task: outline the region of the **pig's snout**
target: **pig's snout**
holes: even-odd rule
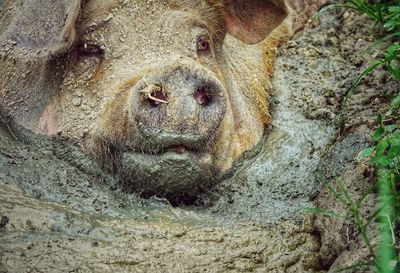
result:
[[[172,64],[152,71],[136,83],[132,91],[131,103],[132,119],[147,145],[167,147],[182,146],[198,148],[209,142],[216,134],[226,111],[226,91],[220,81],[209,71],[195,65]]]

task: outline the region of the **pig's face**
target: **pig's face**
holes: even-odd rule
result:
[[[168,197],[172,200],[189,198],[212,183],[217,174],[230,168],[237,157],[254,146],[261,138],[269,118],[266,106],[267,98],[266,88],[268,79],[264,69],[263,52],[264,44],[248,45],[226,34],[227,30],[245,43],[259,42],[284,18],[285,10],[282,2],[276,1],[266,4],[261,1],[254,1],[250,4],[214,1],[120,1],[92,0],[82,6],[81,16],[76,21],[76,33],[74,41],[67,52],[47,60],[44,76],[55,83],[45,102],[39,103],[37,107],[42,108],[36,118],[15,118],[23,125],[41,134],[64,136],[90,153],[107,169],[118,173],[126,187],[146,195],[157,194]],[[268,21],[262,17],[271,18],[271,13],[275,15],[267,28]],[[262,10],[261,14],[252,12],[257,8]],[[251,24],[251,17],[255,17],[255,22]]]

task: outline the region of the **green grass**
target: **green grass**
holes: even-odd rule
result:
[[[361,219],[360,212],[365,198],[372,190],[365,192],[359,200],[351,200],[349,193],[340,180],[336,180],[336,188],[328,183],[324,183],[330,192],[351,215],[350,219],[356,226],[373,259],[372,265],[378,273],[391,273],[400,272],[400,260],[396,246],[400,245],[396,240],[394,227],[396,222],[399,222],[400,200],[400,126],[395,123],[399,121],[400,95],[400,89],[390,97],[391,102],[389,108],[382,109],[376,118],[377,128],[372,137],[374,145],[362,151],[358,156],[358,160],[369,158],[370,164],[375,167],[377,179],[373,187],[377,189],[378,195],[377,209],[369,219],[365,220]],[[373,71],[378,68],[384,69],[395,81],[400,82],[400,1],[386,1],[344,0],[343,2],[329,5],[320,10],[316,17],[325,11],[334,8],[340,8],[351,9],[369,16],[375,23],[372,30],[376,35],[377,41],[371,46],[380,50],[378,57],[363,71],[358,76],[346,93],[339,116],[339,125],[342,125],[346,112],[346,105],[358,85]],[[379,233],[378,244],[376,248],[372,247],[366,228],[372,221],[377,221],[379,225]],[[350,270],[368,265],[362,264],[343,269],[343,271]]]

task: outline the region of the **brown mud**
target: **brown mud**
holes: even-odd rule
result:
[[[280,49],[275,67],[273,86],[273,123],[260,146],[239,160],[231,172],[225,174],[223,182],[203,197],[197,206],[172,206],[164,199],[153,198],[145,200],[121,191],[116,178],[103,174],[99,167],[77,149],[60,139],[44,139],[11,125],[2,116],[0,123],[0,272],[329,272],[370,259],[354,225],[339,218],[330,218],[308,213],[306,209],[314,206],[345,212],[317,179],[320,175],[332,180],[340,176],[354,197],[360,196],[374,179],[373,171],[365,164],[352,161],[358,152],[369,145],[376,113],[385,102],[378,96],[382,91],[393,92],[397,86],[380,70],[359,87],[349,101],[343,127],[338,127],[336,123],[346,91],[359,72],[366,66],[362,52],[372,41],[367,18],[351,12],[332,11],[320,17],[321,23],[314,27],[309,26]],[[373,212],[375,196],[371,194],[364,209],[363,218]],[[369,232],[374,237],[374,227]]]

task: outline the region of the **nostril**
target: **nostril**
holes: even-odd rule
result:
[[[153,84],[148,86],[144,89],[141,92],[148,103],[151,107],[157,107],[162,103],[168,103],[167,100],[167,96],[165,92],[162,87]]]
[[[150,105],[154,107],[158,107],[161,103],[167,103],[166,99],[167,99],[166,95],[165,94],[162,89],[163,88],[158,88],[160,89],[156,90],[148,96],[147,100]]]
[[[205,106],[209,104],[212,100],[212,98],[211,94],[208,93],[207,90],[203,89],[198,89],[193,95],[198,104]]]

